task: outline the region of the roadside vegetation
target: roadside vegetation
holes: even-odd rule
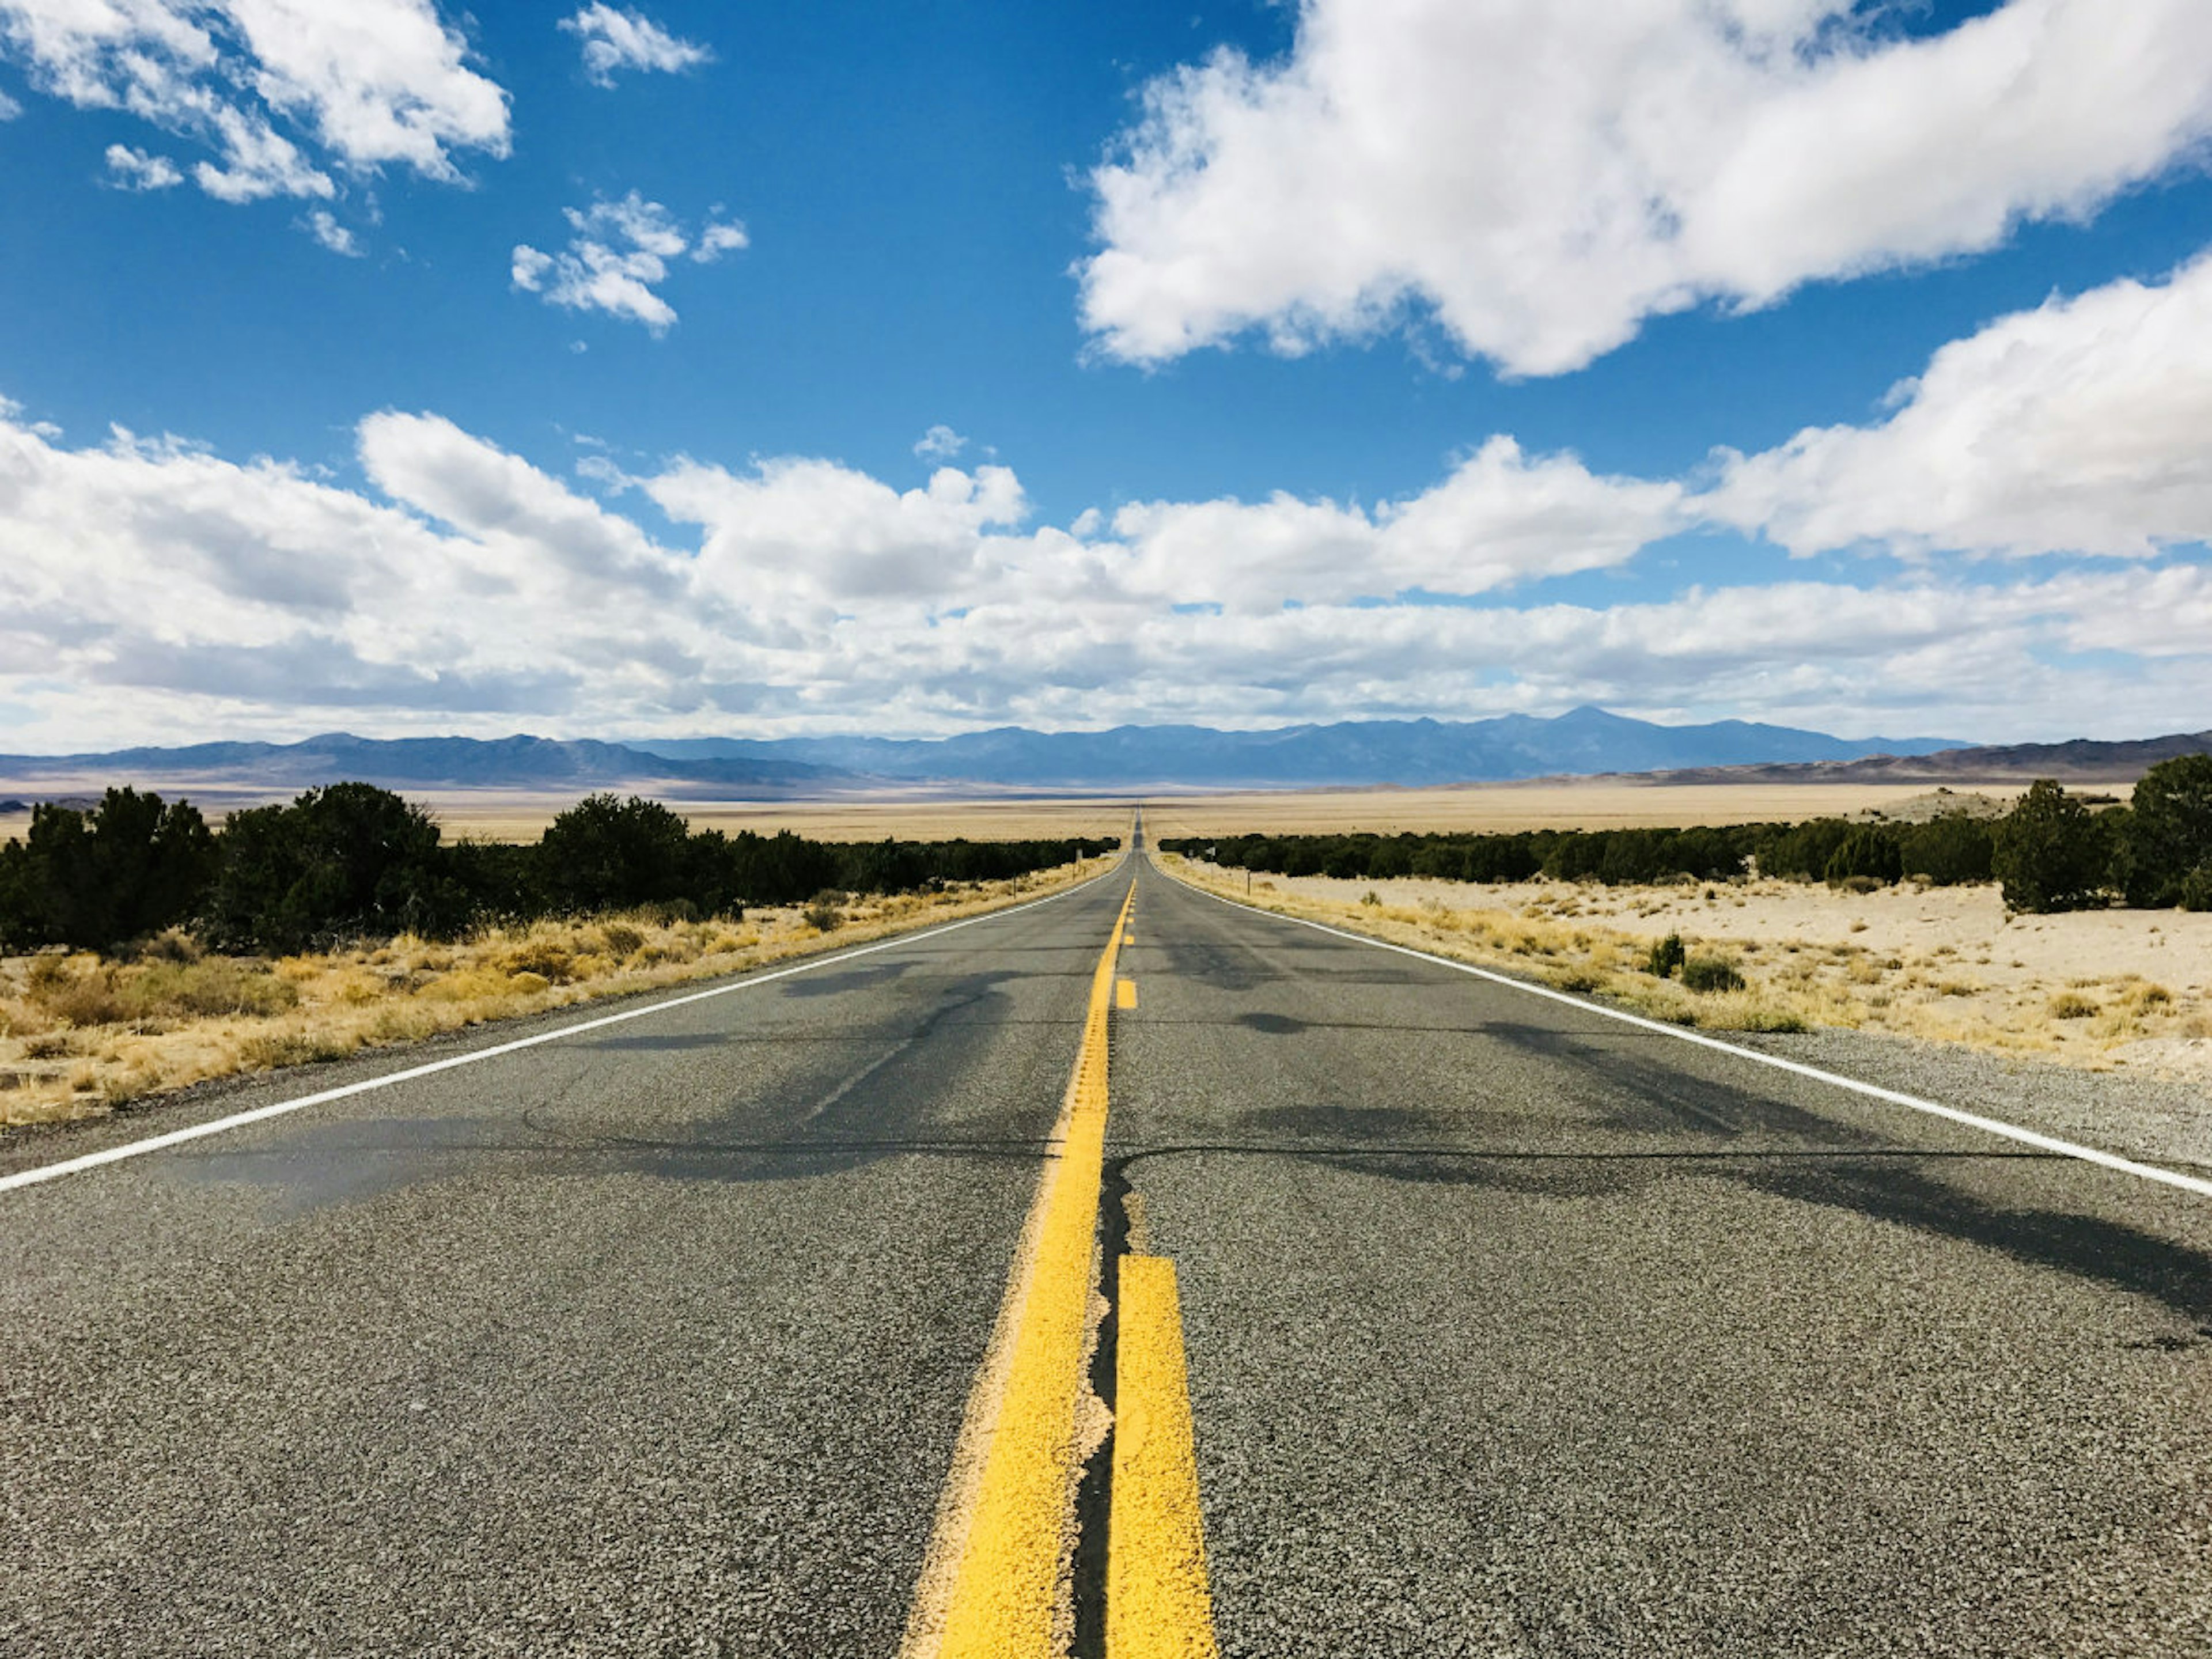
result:
[[[1094,872],[1115,843],[1102,840],[835,843],[789,836],[691,834],[677,814],[653,802],[597,795],[560,816],[537,844],[448,843],[422,810],[382,789],[343,783],[210,827],[189,804],[118,789],[88,811],[42,805],[24,842],[0,846],[0,1121],[17,1123],[97,1113],[209,1078],[331,1058],[496,1018],[743,970],[781,958],[970,914],[1071,884]]]
[[[1577,994],[1596,994],[1649,1017],[1714,1031],[1870,1030],[2094,1067],[2123,1066],[2212,1079],[2212,915],[2111,909],[2039,917],[2007,915],[1992,885],[1932,888],[1909,882],[1871,891],[1746,877],[1710,884],[1599,884],[1541,881],[1480,885],[1404,877],[1372,884],[1322,877],[1261,877],[1166,854],[1172,872],[1194,884],[1260,907],[1338,926]]]
[[[1286,876],[1365,880],[1417,877],[1485,884],[1542,878],[1617,884],[1728,880],[1753,875],[1869,890],[1904,882],[1944,886],[1996,881],[2011,911],[2037,915],[2111,906],[2212,911],[2212,756],[2188,755],[2150,768],[2127,805],[2070,794],[2053,781],[2037,781],[2006,815],[1992,821],[1951,811],[1917,823],[1826,817],[1796,823],[1684,828],[1432,834],[1258,835],[1163,839],[1161,848],[1228,867]]]
[[[1917,824],[1831,819],[1717,829],[1477,835],[1218,837],[1163,842],[1184,878],[1231,896],[1613,1001],[1656,1018],[1718,1030],[1869,1030],[2094,1066],[2137,1065],[2212,1076],[2212,758],[2196,757],[2153,768],[2129,806],[2100,810],[2051,784],[2038,784],[2006,815],[1987,822],[1954,814]]]

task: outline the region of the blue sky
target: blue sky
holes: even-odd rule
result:
[[[2008,739],[2202,728],[2212,686],[2212,18],[2184,0],[1942,4],[1322,0],[1273,4],[441,7],[426,0],[0,0],[0,747],[33,750],[313,731],[728,734],[1501,714],[1598,702],[1627,712]]]

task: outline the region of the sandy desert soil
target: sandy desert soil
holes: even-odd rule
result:
[[[1615,781],[1498,784],[1425,789],[1246,793],[1153,799],[1146,804],[1146,823],[1155,838],[1248,833],[1501,832],[1544,829],[1589,830],[1790,821],[1896,809],[1929,796],[1927,786],[1802,785],[1644,785]],[[2008,803],[2018,792],[1996,786],[1982,792]]]
[[[1839,1029],[1881,1031],[2097,1068],[2122,1067],[2212,1081],[2212,914],[2116,910],[2008,918],[1995,886],[1923,890],[1910,884],[1860,895],[1815,884],[1772,881],[1621,887],[1553,882],[1480,885],[1413,878],[1378,881],[1255,876],[1250,896],[1264,903],[1580,989],[1620,996],[1662,1017],[1723,1030]],[[1651,942],[1679,932],[1691,954],[1717,956],[1734,963],[1747,982],[1744,992],[1697,996],[1641,969]],[[1246,874],[1188,863],[1182,868],[1202,884],[1243,896]]]
[[[1127,799],[934,799],[906,795],[766,803],[667,800],[696,832],[715,829],[732,835],[746,829],[764,836],[785,830],[818,840],[1006,840],[1084,836],[1118,838],[1127,830],[1132,807]],[[518,842],[536,841],[554,816],[574,804],[574,796],[491,796],[402,791],[428,807],[449,836]]]

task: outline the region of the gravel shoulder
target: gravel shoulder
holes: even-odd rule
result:
[[[2130,1071],[2095,1071],[2042,1060],[1984,1054],[1959,1045],[1882,1033],[1835,1030],[1796,1034],[1741,1033],[1731,1041],[1844,1075],[2144,1161],[2212,1171],[2212,1093],[2191,1079]]]

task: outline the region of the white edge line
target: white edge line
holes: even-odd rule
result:
[[[1268,916],[1358,943],[1441,965],[1506,988],[1567,1005],[1626,1024],[1749,1060],[1864,1096],[1936,1116],[2045,1151],[2212,1199],[2212,1181],[2139,1162],[2018,1126],[1826,1071],[1805,1063],[1729,1042],[1683,1027],[1635,1015],[1568,994],[1444,957],[1239,901],[1171,875],[1156,862],[1154,867],[1184,888],[1253,914]]]
[[[911,945],[985,921],[998,920],[1064,898],[1111,878],[1121,866],[1115,866],[1061,892],[915,933],[907,933],[662,1000],[321,1091],[280,1102],[0,1177],[0,1194],[32,1186],[315,1106],[340,1100],[737,992],[883,951]]]

